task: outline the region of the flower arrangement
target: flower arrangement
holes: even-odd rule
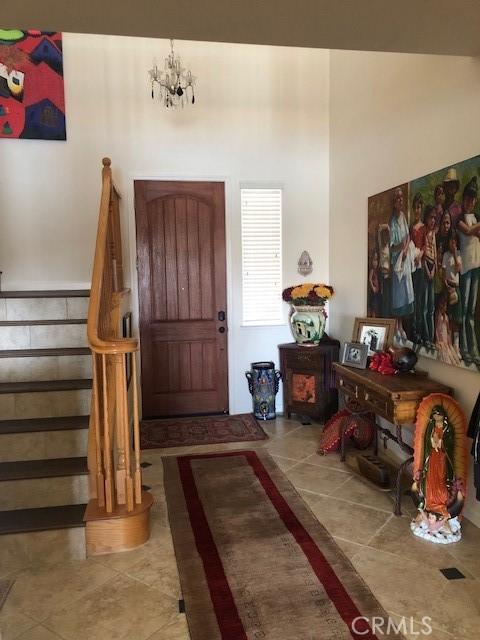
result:
[[[323,283],[304,283],[302,284],[287,288],[283,290],[282,295],[283,300],[289,303],[299,306],[322,306],[334,295],[334,288]]]

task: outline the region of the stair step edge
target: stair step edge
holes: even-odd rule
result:
[[[83,527],[85,526],[83,519],[84,514],[87,504],[79,504],[77,505],[64,505],[53,507],[45,507],[0,511],[0,535],[32,532]]]
[[[69,347],[65,348],[59,347],[54,347],[50,348],[28,349],[0,350],[0,358],[11,358],[34,357],[63,356],[86,355],[90,355],[92,351],[87,347]]]
[[[89,423],[89,416],[70,416],[60,417],[38,418],[4,420],[0,421],[0,435],[9,434],[28,433],[58,431],[66,431],[82,429],[88,429]]]
[[[0,321],[0,327],[27,326],[45,326],[68,325],[83,325],[87,324],[87,319],[83,318],[77,319],[65,319],[59,320],[55,319],[39,320],[9,320]]]
[[[0,394],[31,393],[38,393],[60,391],[67,391],[88,389],[92,389],[92,379],[86,378],[85,379],[63,380],[54,380],[27,382],[4,382],[0,383]]]
[[[90,290],[82,289],[74,289],[68,290],[27,290],[23,291],[19,290],[4,291],[0,291],[0,298],[6,298],[10,299],[17,298],[62,298],[85,297],[90,297]]]
[[[88,474],[87,461],[87,457],[77,457],[75,458],[57,458],[38,460],[7,462],[0,463],[0,482],[8,482],[18,480],[30,480],[82,475]]]

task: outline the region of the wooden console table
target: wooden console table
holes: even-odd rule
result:
[[[403,440],[402,427],[406,425],[412,425],[416,420],[416,414],[418,406],[423,398],[432,393],[441,393],[452,395],[452,389],[442,384],[432,380],[424,373],[407,373],[390,376],[377,373],[368,369],[356,369],[334,362],[333,367],[336,374],[336,386],[344,397],[347,407],[353,413],[372,412],[394,424],[396,435],[376,424],[377,430],[375,436],[375,454],[378,454],[378,432],[397,443],[410,457],[399,466],[396,485],[395,515],[401,515],[401,482],[403,473],[408,465],[413,461],[414,449]],[[345,438],[342,432],[341,451],[341,459],[345,462]]]

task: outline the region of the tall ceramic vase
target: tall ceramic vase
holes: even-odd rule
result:
[[[315,306],[306,305],[302,306],[292,305],[292,311],[290,315],[290,324],[293,336],[298,344],[307,346],[318,345],[324,333],[326,321],[326,315],[323,305]]]

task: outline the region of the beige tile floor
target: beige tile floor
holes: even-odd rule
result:
[[[446,547],[433,545],[413,537],[409,530],[409,515],[399,518],[392,515],[392,497],[357,479],[340,461],[336,453],[322,458],[316,454],[319,429],[318,425],[302,426],[298,421],[280,418],[264,426],[270,437],[267,442],[145,451],[142,458],[153,465],[144,470],[144,482],[150,486],[155,497],[151,540],[139,549],[126,553],[68,562],[43,562],[15,567],[9,562],[9,573],[17,580],[0,615],[1,640],[188,640],[189,636],[184,615],[177,612],[180,589],[164,497],[161,456],[195,451],[246,448],[266,448],[294,484],[317,517],[327,528],[396,623],[403,616],[415,620],[406,639],[423,637],[419,621],[425,616],[431,617],[433,630],[430,636],[433,640],[471,640],[479,638],[480,618],[480,530],[468,521],[464,522],[464,538],[460,543]],[[457,566],[465,575],[465,580],[447,581],[438,569]]]

